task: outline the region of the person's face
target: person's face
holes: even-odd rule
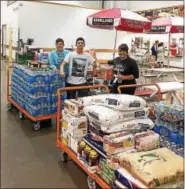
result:
[[[57,52],[58,51],[63,51],[64,47],[64,44],[62,42],[58,42],[56,45]]]
[[[85,45],[84,41],[80,40],[78,42],[77,40],[76,46],[78,50],[83,50],[83,49]]]
[[[120,58],[123,59],[125,59],[126,58],[128,54],[127,51],[121,50],[119,49],[118,53]]]
[[[172,39],[172,43],[176,43],[176,39],[174,39],[176,38]]]

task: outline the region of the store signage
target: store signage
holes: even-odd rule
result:
[[[93,25],[114,25],[114,19],[112,18],[93,18]]]
[[[143,30],[143,22],[139,21],[131,20],[125,20],[128,27],[133,28],[142,28]]]
[[[184,31],[184,26],[180,26],[178,27],[177,28],[177,29],[179,33],[183,33]]]
[[[151,28],[151,32],[166,32],[166,26],[154,26]]]

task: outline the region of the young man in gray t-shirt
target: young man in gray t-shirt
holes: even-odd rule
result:
[[[65,76],[64,69],[65,65],[68,64],[69,64],[69,73],[66,82],[66,86],[70,87],[73,86],[82,86],[86,85],[87,81],[86,79],[88,67],[94,63],[95,61],[95,59],[89,54],[83,51],[84,49],[85,44],[85,40],[82,38],[78,38],[76,41],[76,47],[77,47],[76,51],[72,52],[69,53],[65,58],[63,63],[62,63],[60,68],[61,76]],[[84,91],[79,91],[79,97],[86,96],[88,96],[88,91],[86,90],[82,90]],[[68,98],[75,98],[76,91],[70,91],[68,94]]]

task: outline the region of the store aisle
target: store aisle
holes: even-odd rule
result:
[[[6,92],[6,70],[5,63],[2,63],[1,66],[1,188],[45,188],[87,188],[86,180],[86,176],[81,169],[76,166],[72,161],[67,164],[61,163],[59,160],[59,151],[56,146],[55,137],[55,127],[44,129],[38,132],[33,132],[31,126],[31,122],[28,120],[21,121],[18,116],[18,112],[14,111],[10,112],[7,111]]]

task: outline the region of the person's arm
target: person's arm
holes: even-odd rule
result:
[[[65,58],[60,67],[60,72],[61,76],[65,76],[64,68],[66,64],[68,64],[70,60],[70,52]]]
[[[118,75],[118,79],[125,80],[133,80],[139,78],[139,69],[137,64],[135,60],[131,60],[133,61],[129,63],[131,63],[131,74],[129,75],[124,76],[126,75]]]
[[[54,53],[52,51],[49,56],[49,62],[50,68],[54,69],[58,69],[57,68],[55,65]]]
[[[107,63],[109,65],[113,65],[114,67],[114,60],[108,60]]]

